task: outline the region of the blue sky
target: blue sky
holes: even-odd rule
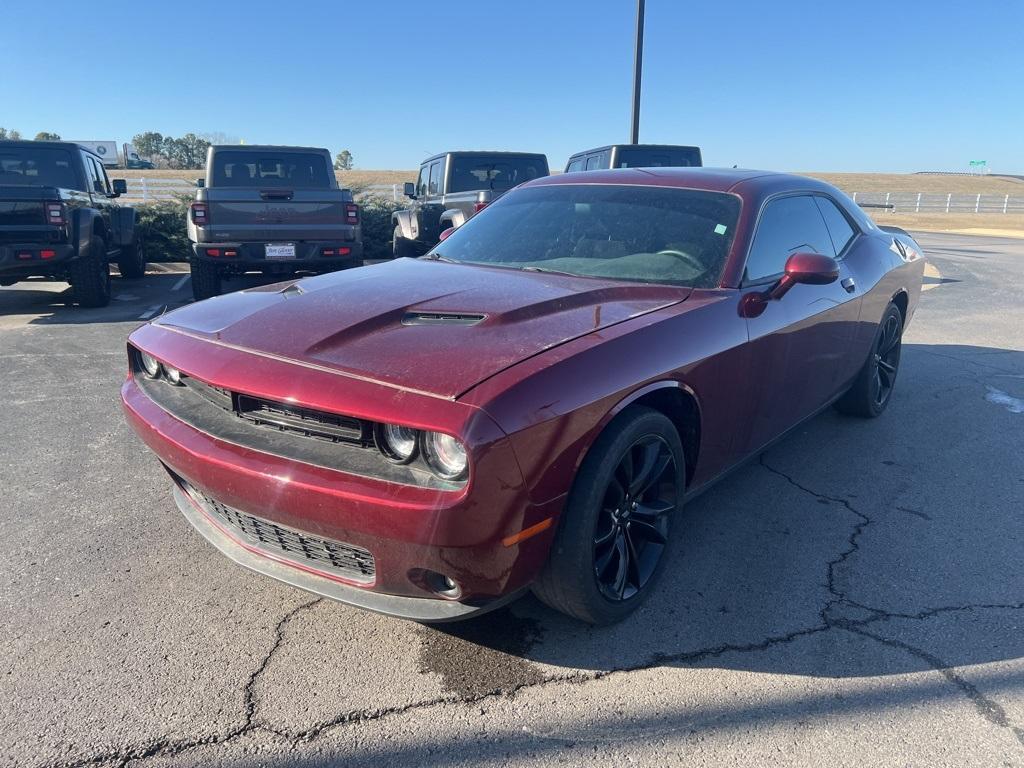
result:
[[[349,148],[361,168],[411,168],[431,152],[463,148],[543,151],[557,167],[575,150],[628,139],[634,0],[452,0],[430,4],[411,0],[176,3],[4,0],[0,5],[0,125],[30,136],[43,129],[67,138],[127,141],[137,132],[220,132],[252,142]],[[873,171],[960,170],[972,159],[985,159],[994,171],[1024,173],[1024,2],[988,0],[734,1],[648,0],[641,141],[702,145],[706,164],[793,170]]]

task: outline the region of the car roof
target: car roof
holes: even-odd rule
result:
[[[329,152],[326,148],[302,146],[274,145],[267,145],[234,144],[230,145],[211,145],[210,148],[216,152],[229,151],[275,151],[279,152],[283,151],[298,152],[318,152],[316,153]]]
[[[595,170],[554,175],[527,182],[524,186],[536,186],[566,184],[589,184],[663,186],[670,187],[702,189],[721,192],[741,191],[745,194],[781,191],[788,189],[807,189],[829,191],[835,189],[824,182],[807,177],[776,172],[748,169],[693,167],[656,167]]]
[[[579,156],[612,149],[617,148],[661,149],[700,149],[695,145],[654,144],[639,144],[622,143],[618,144],[612,144],[581,151],[572,154],[569,158],[574,158]]]
[[[507,157],[546,157],[545,153],[532,152],[498,151],[482,150],[453,150],[436,154],[421,161],[420,165],[451,155],[465,155],[484,156]]]
[[[43,145],[52,148],[58,148],[68,150],[81,150],[97,158],[102,160],[102,158],[89,148],[75,142],[61,141],[41,141],[18,139],[20,140],[0,140],[0,146],[13,146],[36,147]]]

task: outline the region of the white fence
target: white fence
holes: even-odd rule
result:
[[[182,196],[193,197],[197,188],[195,183],[184,179],[139,177],[127,179],[127,194],[121,196],[123,200],[143,203],[164,201],[176,199]],[[402,185],[380,184],[370,186],[361,189],[359,194],[368,196],[387,197],[396,201],[402,198]]]
[[[933,213],[1024,213],[1024,196],[996,195],[913,193],[855,193],[851,195],[855,202],[869,208],[884,207],[894,212]],[[195,183],[182,179],[152,178],[141,177],[128,179],[128,191],[123,199],[139,202],[152,202],[174,199],[182,195],[192,197],[196,189]],[[368,186],[360,190],[360,195],[391,198],[394,202],[403,198],[402,185],[378,184]]]
[[[852,197],[855,202],[868,208],[883,207],[895,212],[908,213],[997,213],[1003,214],[1024,213],[1024,196],[971,194],[895,193],[853,193]]]

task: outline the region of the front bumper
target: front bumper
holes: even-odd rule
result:
[[[284,559],[276,558],[245,543],[218,524],[180,484],[175,483],[173,493],[176,504],[187,520],[201,535],[221,552],[236,563],[253,571],[310,592],[360,608],[388,615],[426,623],[456,621],[472,617],[501,607],[516,599],[525,591],[524,587],[481,605],[469,605],[458,601],[391,595],[353,586],[300,567]]]
[[[48,275],[61,270],[74,255],[74,247],[66,243],[51,243],[28,242],[24,243],[0,243],[0,277],[8,278],[25,277],[40,275]],[[40,255],[43,250],[54,251],[54,256],[45,259]],[[19,255],[29,254],[31,258],[19,258]]]
[[[183,494],[180,481],[175,492],[179,507],[197,529],[220,550],[240,564],[303,589],[367,609],[421,621],[447,621],[465,618],[506,603],[529,586],[546,559],[554,526],[528,539],[509,543],[509,538],[560,512],[562,499],[539,505],[531,503],[508,441],[485,415],[476,417],[470,430],[483,445],[468,482],[458,491],[419,487],[304,462],[240,445],[207,433],[165,411],[129,376],[122,389],[122,401],[128,422],[174,476],[222,505],[303,535],[362,548],[373,555],[375,570],[370,580],[355,579],[235,536],[202,512],[202,504]],[[418,396],[353,380],[346,383],[353,402],[375,409],[400,405],[412,413],[420,404]],[[294,367],[281,362],[261,360],[265,370],[249,372],[258,381],[288,381],[291,391],[302,390]],[[475,409],[451,401],[431,400],[438,421],[430,426],[451,428]],[[451,577],[461,589],[457,599],[442,595],[421,577],[425,570]],[[222,372],[228,363],[225,350],[204,346],[204,353],[196,363]],[[328,374],[308,374],[310,390],[322,392],[338,385]]]

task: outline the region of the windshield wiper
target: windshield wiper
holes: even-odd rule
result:
[[[564,275],[577,277],[581,276],[577,274],[565,271],[557,270],[544,267],[532,266],[519,267],[520,271],[525,271],[543,273]]]
[[[441,254],[437,252],[434,252],[420,257],[424,260],[428,260],[439,261],[449,263],[464,263],[457,260],[446,257]]]

